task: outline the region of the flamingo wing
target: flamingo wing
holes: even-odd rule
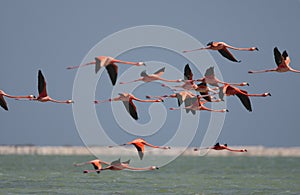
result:
[[[135,146],[138,152],[138,153],[140,160],[142,160],[144,155],[144,144],[140,143],[141,144],[137,143],[132,144]]]
[[[145,70],[141,72],[140,75],[141,77],[145,77],[149,75],[145,72],[147,71]]]
[[[120,165],[121,164],[120,157],[119,159],[111,162],[111,165]]]
[[[184,69],[184,80],[192,80],[193,78],[193,74],[189,66],[189,64],[186,64],[185,68]]]
[[[106,68],[107,71],[111,80],[113,86],[114,85],[115,85],[117,79],[118,73],[118,66],[115,64],[114,63],[107,65]]]
[[[182,95],[178,93],[177,94],[176,92],[177,103],[178,101],[178,106],[181,106],[182,102],[183,104]]]
[[[92,163],[93,166],[95,170],[101,169],[102,167],[100,163]],[[100,172],[101,171],[97,171],[98,175]]]
[[[250,99],[248,96],[240,93],[237,93],[236,95],[240,100],[246,109],[250,112],[252,112],[252,109]]]
[[[38,72],[38,87],[39,97],[45,97],[47,96],[46,83],[45,79],[40,69]]]
[[[133,118],[136,120],[138,119],[138,115],[136,109],[136,107],[132,101],[132,100],[128,101],[123,101],[123,103],[127,111],[131,116]]]
[[[208,96],[208,90],[204,90],[206,91],[202,91],[198,92],[201,94],[199,95],[205,96],[203,98],[209,102],[211,102],[212,101],[211,96]],[[206,88],[207,86],[208,85],[204,82],[201,83],[197,85],[199,86],[197,87],[202,88]]]
[[[153,73],[158,76],[162,76],[165,70],[165,67],[162,68],[157,71]]]
[[[273,51],[276,64],[277,64],[278,67],[282,62],[284,60],[283,57],[277,47],[275,47]]]
[[[101,60],[99,58],[95,58],[95,63],[96,61],[95,66],[95,73],[99,73],[98,72],[101,68]]]
[[[183,102],[185,103],[185,107],[191,106],[196,100],[198,98],[188,98]],[[196,113],[196,111],[191,109],[186,109],[186,113],[192,112],[193,115],[197,114]]]
[[[209,67],[206,71],[204,76],[214,76],[215,75],[214,72],[214,67]]]
[[[6,102],[3,96],[1,94],[0,99],[0,105],[4,110],[8,111],[8,107]]]
[[[237,62],[241,62],[237,60],[227,48],[224,48],[217,51],[224,57],[230,60],[230,61]]]

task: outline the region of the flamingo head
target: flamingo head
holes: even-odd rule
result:
[[[150,169],[151,170],[159,169],[159,167],[155,166],[151,166]]]
[[[249,83],[247,82],[243,82],[239,85],[242,86],[249,86]]]
[[[28,95],[28,98],[31,99],[36,98],[36,96],[32,95]]]
[[[138,65],[141,66],[145,66],[147,65],[143,62],[138,62]]]
[[[67,100],[66,102],[67,104],[74,103],[74,101],[72,100]]]
[[[256,47],[252,47],[251,46],[250,51],[254,51],[254,50],[258,51],[260,50]]]
[[[229,112],[229,110],[227,109],[222,109],[222,112]]]
[[[243,149],[243,152],[247,152],[247,149]]]
[[[163,149],[171,149],[171,147],[169,146],[164,146]]]
[[[269,93],[264,93],[263,95],[264,97],[269,96],[271,96],[271,93],[267,92]]]

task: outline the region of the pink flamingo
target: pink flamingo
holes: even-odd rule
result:
[[[290,58],[286,50],[284,50],[282,54],[280,52],[276,46],[273,51],[274,53],[275,63],[276,61],[277,66],[276,68],[267,70],[251,71],[253,70],[248,71],[248,73],[256,73],[273,72],[277,72],[281,73],[290,71],[293,72],[300,73],[300,71],[294,69],[289,66],[290,62]]]
[[[189,64],[186,64],[185,68],[184,69],[184,84],[183,84],[179,86],[170,87],[164,84],[163,84],[160,86],[171,88],[169,89],[176,90],[176,88],[181,88],[185,90],[195,90],[199,87],[194,83],[193,76],[193,74],[189,66]]]
[[[46,88],[46,82],[44,77],[40,69],[38,72],[38,88],[39,96],[37,98],[35,97],[28,99],[31,100],[43,102],[48,102],[48,101],[56,103],[63,103],[67,104],[74,103],[73,100],[67,100],[63,101],[57,100],[54,99],[49,96],[48,96]]]
[[[119,93],[119,95],[118,97],[106,100],[98,101],[100,100],[96,100],[93,102],[97,104],[99,103],[115,101],[122,101],[127,111],[131,116],[133,118],[136,120],[138,119],[138,116],[136,107],[133,102],[133,100],[141,102],[160,102],[164,101],[162,99],[152,100],[144,100],[137,98],[133,95],[129,93]]]
[[[138,154],[140,158],[140,160],[142,160],[144,155],[145,145],[153,148],[167,149],[171,149],[170,148],[169,146],[156,146],[151,144],[147,142],[143,139],[142,138],[138,138],[130,142],[125,143],[127,144],[122,144],[119,146],[133,145],[135,146],[138,152]],[[108,147],[112,147],[114,146],[110,146]]]
[[[0,90],[0,105],[4,110],[8,111],[8,107],[6,102],[4,98],[5,97],[17,99],[31,99],[36,97],[32,95],[24,96],[16,96],[10,95],[6,93],[2,90]]]
[[[185,109],[198,111],[200,110],[204,110],[214,112],[228,112],[228,110],[226,109],[216,110],[205,107],[204,104],[208,101],[200,101],[201,97],[202,96],[197,95],[197,99],[196,97],[192,105],[186,107],[180,108],[170,108],[170,110],[176,110]]]
[[[248,92],[244,90],[239,89],[236,87],[231,86],[228,84],[223,85],[225,86],[220,87],[219,94],[220,99],[223,101],[223,99],[224,95],[228,96],[235,95],[238,97],[246,109],[250,112],[252,112],[251,104],[249,96],[262,97],[271,96],[271,94],[270,93],[254,94],[248,94]]]
[[[228,49],[240,50],[247,51],[252,51],[257,50],[258,52],[258,48],[256,47],[244,48],[240,48],[234,47],[223,42],[209,42],[205,48],[201,48],[192,50],[189,50],[183,51],[184,53],[189,52],[200,50],[216,50],[224,57],[230,60],[230,61],[237,62],[241,62],[240,60],[238,61]]]
[[[157,166],[153,166],[141,168],[131,167],[129,165],[130,160],[129,160],[125,162],[121,162],[119,158],[118,160],[112,162],[111,165],[110,165],[106,167],[101,169],[101,171],[108,170],[117,171],[126,169],[130,170],[143,171],[159,169]],[[97,172],[97,170],[85,170],[84,173]]]
[[[72,165],[76,166],[80,166],[88,164],[92,164],[96,172],[99,174],[102,167],[102,164],[109,165],[111,164],[109,163],[108,163],[99,159],[96,159],[94,160],[82,163],[77,163]]]
[[[249,87],[249,83],[245,82],[239,83],[228,83],[221,81],[217,78],[216,77],[214,71],[214,67],[211,67],[207,69],[205,73],[204,77],[197,80],[196,81],[204,82],[210,84],[210,85],[218,87],[219,86],[218,83],[225,84],[229,84],[237,86],[243,86],[248,85]]]
[[[119,60],[116,59],[108,56],[99,56],[95,58],[95,61],[84,64],[77,66],[71,66],[66,68],[68,69],[72,69],[82,67],[82,66],[95,65],[95,72],[97,73],[100,69],[101,67],[105,67],[108,73],[110,78],[113,85],[115,85],[117,79],[118,71],[118,67],[116,63],[127,64],[137,66],[142,66],[146,64],[143,62],[131,62]]]
[[[227,144],[221,145],[218,143],[215,144],[215,145],[211,147],[205,148],[203,149],[207,149],[222,150],[227,150],[233,152],[247,152],[247,150],[245,149],[233,149],[229,148]],[[198,151],[200,149],[195,148],[194,151]]]
[[[147,74],[146,71],[142,71],[140,75],[141,77],[135,80],[127,82],[120,82],[120,84],[125,84],[135,82],[141,81],[146,82],[151,82],[157,80],[159,80],[167,82],[182,82],[182,79],[174,80],[170,80],[162,78],[161,77],[163,74],[165,70],[165,67],[164,67],[152,74]]]

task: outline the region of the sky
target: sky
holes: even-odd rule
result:
[[[294,73],[270,73],[250,75],[246,71],[275,68],[273,48],[277,46],[281,52],[286,49],[291,59],[291,66],[296,69],[300,69],[299,36],[300,1],[293,0],[288,2],[280,0],[270,1],[240,1],[236,0],[226,1],[137,1],[96,1],[91,0],[85,1],[46,1],[30,0],[26,1],[2,0],[0,4],[0,54],[1,58],[0,89],[11,95],[20,95],[37,94],[37,73],[40,68],[46,78],[49,95],[57,99],[72,99],[73,89],[78,70],[66,70],[66,66],[79,65],[94,46],[107,37],[121,30],[143,25],[157,25],[166,26],[187,33],[204,45],[211,41],[223,41],[236,47],[259,47],[259,52],[232,51],[234,55],[243,62],[234,64],[213,51],[205,52],[205,55],[211,55],[218,67],[224,80],[230,82],[249,82],[250,86],[242,88],[251,93],[271,92],[272,96],[264,98],[251,98],[253,112],[246,111],[236,97],[228,97],[225,102],[230,113],[226,113],[224,123],[217,141],[231,145],[257,145],[282,147],[299,146],[299,114],[300,102],[296,101],[300,94],[299,89],[300,74]],[[0,145],[21,145],[25,144],[44,145],[84,145],[81,135],[83,130],[78,130],[73,113],[74,105],[65,105],[50,103],[16,101],[6,98],[9,106],[9,111],[0,110]],[[181,55],[160,48],[144,47],[118,54],[118,59],[130,61],[147,61],[152,63],[145,67],[148,72],[157,70],[165,64],[170,64],[182,72],[185,64],[190,63],[195,77],[203,77],[197,69],[202,66],[193,63]],[[117,123],[111,111],[112,105],[124,109],[121,103],[95,105],[97,115],[107,135],[118,144],[127,141],[137,136],[127,132]],[[168,111],[168,107],[176,107],[176,100],[168,100],[158,105],[165,107],[166,123],[154,133],[145,137],[155,144],[163,144],[174,135],[180,112]],[[103,70],[94,95],[98,99],[110,99],[113,90],[107,74]],[[141,84],[135,91],[135,95],[142,99],[145,95],[173,93],[167,89],[161,88],[160,83]],[[203,138],[211,113],[204,112],[200,114],[199,126],[190,146],[198,146]],[[141,119],[136,122],[145,126],[152,118],[148,112],[149,104],[136,103]],[[183,78],[182,74],[168,74],[168,66],[164,77]],[[119,65],[119,73],[126,72],[131,67]],[[190,55],[202,55],[200,51]],[[93,70],[93,67],[84,67],[88,70]],[[116,43],[112,47],[119,47]],[[153,113],[160,117],[160,113]],[[186,132],[190,127],[186,125]]]

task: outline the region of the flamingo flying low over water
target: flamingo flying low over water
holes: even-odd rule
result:
[[[200,110],[204,110],[214,112],[228,112],[228,110],[226,109],[216,110],[205,107],[204,104],[208,101],[204,100],[206,101],[200,101],[201,97],[202,96],[197,95],[197,98],[193,98],[195,99],[193,104],[189,106],[181,108],[175,108],[171,107],[170,110],[178,110],[182,109],[195,110],[195,111]]]
[[[133,95],[129,93],[119,93],[119,96],[111,99],[105,100],[96,100],[93,102],[97,104],[99,103],[115,101],[122,101],[127,111],[131,116],[133,118],[136,120],[138,119],[138,116],[136,107],[133,102],[133,100],[141,102],[160,102],[164,101],[162,99],[152,100],[144,100],[137,98]]]
[[[56,103],[63,103],[67,104],[74,103],[73,100],[67,100],[63,101],[54,99],[49,96],[48,97],[46,86],[46,82],[44,77],[40,69],[38,72],[38,90],[39,94],[37,98],[36,97],[30,98],[27,99],[30,100],[31,100],[43,102],[48,102],[48,101]],[[18,99],[17,97],[16,99]]]
[[[224,57],[230,60],[230,61],[237,62],[241,62],[241,61],[236,59],[233,55],[228,49],[240,50],[247,51],[252,51],[257,50],[258,52],[258,48],[256,47],[244,48],[240,48],[234,47],[223,42],[209,42],[205,48],[201,48],[192,50],[189,50],[183,51],[184,53],[189,52],[200,50],[218,50],[219,53]]]
[[[138,138],[134,140],[125,144],[121,144],[120,146],[133,145],[135,146],[138,152],[138,153],[140,160],[142,160],[144,155],[145,145],[153,148],[167,149],[171,149],[170,148],[169,146],[156,146],[151,144],[147,142],[143,139],[142,138]],[[110,146],[108,147],[112,147],[114,146]]]
[[[35,97],[36,96],[31,95],[25,96],[16,96],[10,95],[6,93],[2,90],[0,90],[0,105],[4,110],[8,111],[8,107],[6,102],[4,98],[5,97],[17,99],[31,99]]]
[[[290,71],[293,72],[300,73],[300,70],[296,70],[292,68],[289,66],[290,62],[290,58],[286,50],[284,50],[282,54],[280,52],[276,46],[273,51],[276,64],[277,64],[277,67],[273,69],[265,70],[253,71],[251,70],[247,72],[250,73],[256,73],[273,72],[277,72],[281,73]]]
[[[92,164],[97,173],[99,174],[102,167],[102,164],[109,165],[110,165],[110,163],[103,161],[99,159],[96,159],[94,160],[82,163],[77,163],[72,165],[76,166],[80,166],[88,164]]]
[[[225,86],[220,87],[219,92],[219,97],[222,101],[225,94],[227,96],[235,95],[238,97],[244,106],[248,111],[252,112],[252,109],[250,100],[249,96],[262,97],[271,96],[271,94],[270,93],[254,94],[248,94],[248,92],[244,90],[242,90],[236,87],[232,86],[228,84],[223,85]]]
[[[84,173],[96,172],[101,171],[108,170],[117,171],[126,169],[130,170],[143,171],[159,169],[157,166],[143,167],[145,168],[130,167],[129,164],[130,160],[123,162],[119,161],[121,160],[119,159],[115,161],[114,161],[108,166],[99,170],[84,170],[83,174]]]
[[[221,145],[218,143],[215,144],[215,145],[211,147],[205,148],[203,149],[207,149],[222,150],[227,150],[233,152],[247,152],[247,150],[245,149],[233,149],[229,148],[227,144]],[[200,149],[195,148],[194,151],[198,151]]]
[[[116,59],[108,56],[99,56],[95,58],[95,61],[84,64],[77,66],[71,66],[66,68],[68,69],[72,69],[82,67],[82,66],[95,65],[95,72],[97,73],[100,69],[101,67],[105,67],[108,73],[110,78],[113,85],[115,85],[117,79],[118,71],[118,67],[116,63],[126,64],[138,66],[143,66],[146,64],[143,62],[131,62],[119,60]]]
[[[163,74],[165,70],[165,67],[164,67],[160,69],[159,70],[152,74],[147,74],[146,71],[142,71],[140,75],[141,77],[138,79],[132,81],[126,82],[120,82],[120,84],[125,84],[135,82],[141,81],[146,82],[151,82],[157,80],[159,80],[167,82],[182,82],[182,79],[174,80],[170,80],[162,78],[161,77]]]

